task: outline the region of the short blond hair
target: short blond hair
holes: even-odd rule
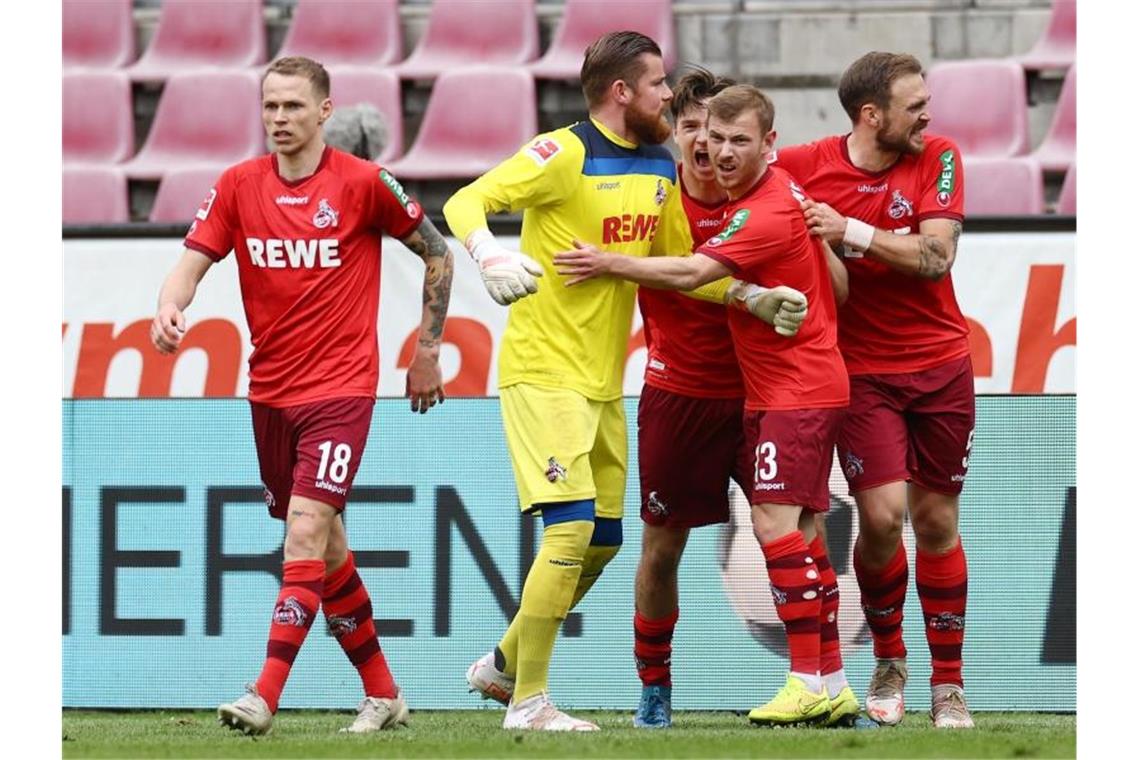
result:
[[[277,59],[268,66],[262,78],[262,84],[269,74],[274,73],[286,76],[299,76],[308,79],[318,102],[325,100],[330,94],[330,78],[328,72],[322,64],[312,59],[301,56],[291,56]]]
[[[737,84],[726,88],[710,99],[707,105],[709,115],[723,121],[732,121],[748,110],[753,110],[757,115],[762,137],[772,129],[774,122],[774,104],[758,87],[746,84]]]

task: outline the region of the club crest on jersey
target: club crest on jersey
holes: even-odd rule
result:
[[[560,145],[554,140],[550,138],[543,138],[536,141],[526,149],[525,153],[539,166],[543,166],[553,158],[561,149]]]
[[[727,241],[738,231],[743,227],[748,218],[750,213],[748,209],[738,209],[733,215],[723,230],[707,241],[707,245],[711,247],[716,247]]]
[[[661,206],[666,201],[667,192],[662,180],[658,178],[655,196],[654,198],[656,205]]]
[[[903,196],[900,190],[896,189],[893,193],[890,205],[888,209],[888,214],[891,218],[896,220],[908,215],[913,215],[913,207],[910,201]]]
[[[948,149],[940,155],[939,160],[942,168],[937,185],[938,192],[936,198],[939,204],[944,207],[948,206],[956,184],[956,167],[953,149]]]
[[[338,226],[339,218],[339,214],[334,210],[326,199],[321,199],[318,204],[318,209],[313,218],[313,225],[319,229]]]
[[[560,479],[565,481],[567,478],[567,469],[562,465],[553,457],[549,457],[545,474],[548,481],[553,483]]]

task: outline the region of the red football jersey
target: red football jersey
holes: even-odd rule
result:
[[[738,279],[768,286],[785,285],[803,292],[809,301],[808,315],[796,336],[789,338],[777,334],[772,327],[743,310],[730,309],[729,322],[746,387],[745,409],[762,410],[815,409],[845,407],[849,400],[849,381],[836,339],[836,306],[825,254],[818,240],[809,234],[800,207],[801,192],[787,172],[770,166],[752,189],[728,206],[725,227],[696,250],[725,264]]]
[[[936,281],[903,273],[853,250],[842,250],[849,277],[849,296],[840,313],[839,343],[851,374],[915,372],[968,355],[968,327],[955,298],[951,275]],[[840,213],[897,234],[917,233],[920,221],[933,218],[963,219],[964,180],[958,147],[948,138],[927,134],[925,150],[919,156],[905,154],[888,170],[868,173],[852,164],[847,149],[847,136],[834,136],[810,144],[778,149],[773,160],[793,176],[811,198],[828,204]]]
[[[197,213],[184,245],[217,260],[236,250],[242,298],[254,350],[250,358],[249,399],[278,408],[334,397],[375,396],[379,376],[378,321],[381,233],[403,238],[415,230],[424,216],[419,204],[409,198],[394,177],[378,166],[327,146],[315,173],[298,181],[287,181],[278,174],[276,153],[237,164],[224,172]]]
[[[746,395],[728,324],[727,311],[723,305],[702,301],[677,292],[641,287],[638,294],[648,353],[644,383],[664,390],[697,398],[739,398]],[[691,197],[685,190],[683,177],[680,182],[682,202],[694,247],[699,246],[722,227],[727,202],[709,206]],[[678,164],[678,177],[682,169]]]

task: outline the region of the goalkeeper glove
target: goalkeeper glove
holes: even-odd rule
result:
[[[499,244],[489,230],[481,229],[469,234],[465,245],[478,266],[483,282],[490,295],[498,304],[506,306],[538,291],[537,277],[543,276],[542,266],[536,261],[523,253],[508,249]]]
[[[807,300],[802,292],[786,286],[767,288],[753,284],[734,280],[728,291],[730,302],[734,301],[758,318],[774,327],[776,332],[785,337],[795,336],[807,315]]]

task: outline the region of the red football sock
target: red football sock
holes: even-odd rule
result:
[[[907,590],[909,571],[905,548],[900,540],[895,554],[884,567],[874,570],[868,568],[862,563],[858,549],[854,554],[854,568],[861,593],[861,602],[868,625],[872,633],[874,654],[879,659],[901,659],[907,656],[902,634],[903,608]]]
[[[785,625],[790,658],[790,670],[797,673],[818,674],[820,667],[820,574],[799,530],[761,546],[766,560],[768,575],[778,617]]]
[[[964,635],[968,577],[966,559],[960,538],[955,548],[943,555],[929,554],[919,550],[916,554],[916,584],[925,620],[926,635],[931,654],[932,666],[931,685],[948,684],[963,685],[961,655]]]
[[[644,686],[658,685],[663,686],[671,686],[671,643],[680,611],[675,609],[669,616],[654,620],[646,619],[635,611],[634,620],[634,655],[639,677]]]
[[[843,668],[843,664],[838,629],[838,615],[840,600],[836,574],[828,558],[826,547],[818,534],[808,548],[813,559],[820,573],[821,595],[820,626],[820,674],[825,675],[837,672]]]
[[[379,643],[373,619],[373,610],[369,595],[356,569],[353,555],[350,551],[345,563],[325,578],[324,594],[322,602],[329,629],[360,675],[366,697],[395,698],[397,688]]]
[[[320,604],[325,564],[324,560],[294,560],[283,562],[283,582],[272,617],[267,646],[267,656],[261,673],[256,683],[258,693],[267,703],[272,712],[276,713],[281,693],[295,658],[309,631]]]

